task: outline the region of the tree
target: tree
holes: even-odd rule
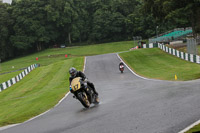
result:
[[[13,56],[13,48],[9,40],[9,36],[10,36],[12,30],[11,28],[13,21],[8,11],[8,8],[11,7],[7,4],[0,3],[0,59],[3,60],[4,60]]]
[[[75,24],[78,18],[78,15],[75,9],[76,9],[75,6],[74,0],[68,0],[70,1],[66,1],[64,5],[64,10],[62,16],[62,20],[63,24],[62,26],[63,30],[61,31],[63,31],[63,35],[66,35],[67,33],[68,38],[67,36],[69,44],[73,43],[72,42],[72,36],[71,36],[75,31],[76,33],[76,26]]]
[[[53,30],[52,26],[47,24],[47,20],[45,15],[45,11],[44,8],[46,4],[46,1],[44,0],[21,0],[14,4],[13,10],[13,14],[12,14],[16,21],[14,27],[15,34],[12,37],[11,35],[11,40],[14,46],[18,48],[18,49],[22,49],[26,50],[36,46],[37,50],[39,51],[41,50],[43,45],[50,42],[52,39],[53,41],[53,34],[51,30],[52,28]]]
[[[103,8],[105,9],[99,9],[95,12],[93,18],[94,16],[93,27],[92,35],[91,37],[98,42],[111,41],[113,41],[119,39],[119,40],[122,39],[120,36],[122,32],[123,28],[124,19],[122,15],[118,12],[113,12],[107,7]]]
[[[165,17],[167,19],[172,20],[180,25],[185,27],[189,25],[193,25],[192,26],[194,33],[194,34],[199,33],[200,33],[200,1],[198,0],[192,0],[188,1],[184,0],[169,0],[164,2],[163,5],[166,10],[163,11],[167,14]]]
[[[152,13],[155,18],[156,16],[156,21],[157,19],[159,23],[169,22],[176,27],[181,26],[179,27],[183,27],[192,26],[194,33],[194,34],[199,33],[200,33],[200,1],[198,0],[143,0],[144,2],[144,8],[146,9],[146,13]]]

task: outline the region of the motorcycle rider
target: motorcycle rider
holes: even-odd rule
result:
[[[70,84],[70,92],[74,94],[72,89],[71,88],[71,83],[73,79],[77,77],[81,77],[83,80],[84,81],[88,82],[87,83],[90,87],[91,88],[92,88],[94,92],[98,97],[98,94],[94,86],[94,84],[87,80],[87,79],[84,73],[80,71],[77,71],[76,68],[72,67],[69,69],[70,76],[69,80]]]
[[[120,68],[120,67],[122,64],[124,68],[124,64],[121,60],[119,64],[119,70]]]

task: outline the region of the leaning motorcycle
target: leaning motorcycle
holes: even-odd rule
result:
[[[119,69],[121,72],[122,74],[124,70],[124,65],[120,65],[119,68]]]
[[[81,77],[76,77],[78,78],[74,78],[71,83],[71,88],[74,93],[75,97],[80,101],[85,108],[89,108],[92,103],[97,104],[99,103],[99,99],[98,97],[91,88],[92,87],[88,86],[86,81],[83,81]]]

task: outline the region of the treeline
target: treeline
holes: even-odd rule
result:
[[[141,36],[144,38],[148,38],[156,35],[156,27],[158,26],[158,32],[160,33],[175,28],[193,26],[196,32],[200,32],[198,28],[199,22],[199,0],[125,0],[13,0],[12,5],[0,3],[0,59],[4,61],[15,56],[18,56],[32,52],[39,51],[46,48],[53,47],[53,45],[68,44],[66,45],[85,44],[98,43],[115,41],[132,40],[132,36]]]

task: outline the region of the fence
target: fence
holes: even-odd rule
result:
[[[197,39],[187,39],[187,53],[197,55],[198,54],[197,43]]]
[[[149,44],[144,44],[143,43],[142,48],[153,48],[157,47],[166,52],[173,55],[185,60],[188,61],[200,64],[200,56],[198,55],[187,53],[182,52],[172,48],[170,48],[166,46],[162,43],[151,43]]]
[[[28,67],[22,72],[18,75],[7,81],[0,84],[0,92],[17,83],[18,82],[24,77],[28,74],[34,69],[40,66],[38,64],[34,64]]]

